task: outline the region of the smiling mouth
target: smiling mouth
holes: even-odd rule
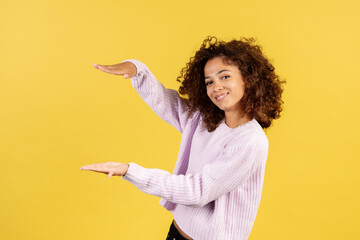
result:
[[[215,98],[217,101],[221,101],[230,93],[227,93],[217,98]]]

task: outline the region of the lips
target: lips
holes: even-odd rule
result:
[[[220,101],[224,99],[229,93],[223,93],[225,94],[220,94],[215,96],[215,99],[218,101]]]

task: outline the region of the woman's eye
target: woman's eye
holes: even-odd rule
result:
[[[230,76],[225,75],[227,76],[223,76],[222,79],[226,79]]]
[[[206,87],[207,86],[213,82],[211,82],[210,81],[206,83]]]

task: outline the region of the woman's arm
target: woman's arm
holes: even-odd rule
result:
[[[110,176],[119,176],[133,184],[140,190],[148,194],[161,197],[171,202],[186,205],[197,207],[201,207],[208,203],[233,190],[248,179],[262,162],[253,145],[245,146],[224,150],[217,160],[204,166],[201,172],[195,174],[177,175],[172,175],[167,171],[159,169],[153,169],[145,168],[135,163],[101,163],[84,166],[80,170],[88,170],[105,173]]]
[[[174,203],[196,207],[201,207],[227,193],[231,191],[247,180],[255,171],[261,162],[253,146],[250,145],[245,148],[228,149],[219,156],[217,160],[204,166],[201,172],[195,174],[177,175],[172,175],[167,171],[159,169],[151,169],[145,168],[135,163],[129,163],[130,166],[125,176],[121,177],[138,187],[137,188],[145,193],[161,197],[169,201]]]
[[[180,97],[176,90],[165,88],[155,77],[144,63],[134,59],[130,59],[114,65],[93,65],[98,69],[111,74],[122,75],[126,78],[131,78],[132,85],[141,97],[159,117],[173,126],[182,133],[185,126],[188,120],[186,112],[187,106],[187,99]]]

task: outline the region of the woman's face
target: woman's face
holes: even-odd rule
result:
[[[241,111],[240,105],[240,101],[244,94],[244,81],[240,71],[236,66],[224,63],[222,57],[217,57],[210,60],[206,63],[204,68],[205,82],[208,97],[210,98],[212,102],[222,110],[226,112]]]

